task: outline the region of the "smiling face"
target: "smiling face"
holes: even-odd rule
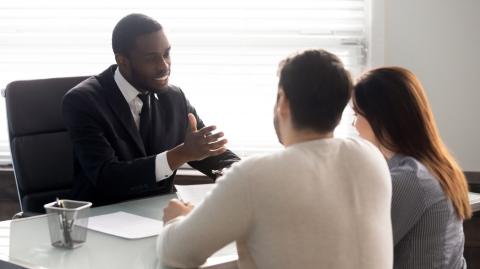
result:
[[[127,55],[117,54],[116,57],[121,72],[128,82],[134,86],[138,91],[159,91],[165,89],[168,84],[171,64],[170,53],[170,45],[167,38],[162,30],[138,36],[135,40],[135,45]]]

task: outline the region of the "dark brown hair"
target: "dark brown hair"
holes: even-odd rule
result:
[[[309,129],[321,132],[328,132],[333,131],[340,121],[342,113],[350,98],[353,86],[349,72],[345,69],[339,58],[333,54],[319,48],[318,50],[307,50],[286,59],[280,64],[280,72],[279,87],[283,89],[285,95],[289,102],[294,126],[299,129]]]
[[[428,101],[424,90],[420,82],[412,72],[403,68],[395,67],[387,67],[372,70],[363,75],[354,87],[354,110],[368,121],[379,143],[390,151],[414,157],[428,168],[432,174],[437,178],[446,194],[451,201],[459,218],[464,219],[471,217],[471,210],[468,197],[468,186],[464,175],[460,167],[444,144],[440,136]]]

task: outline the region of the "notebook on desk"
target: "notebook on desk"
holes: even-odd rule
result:
[[[211,184],[207,184],[185,185],[174,185],[177,190],[177,197],[185,202],[189,202],[193,204],[193,205],[197,205],[201,203],[205,197],[205,196],[217,185],[213,183]]]

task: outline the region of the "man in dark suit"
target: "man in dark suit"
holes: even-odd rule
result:
[[[74,174],[73,199],[92,201],[96,206],[149,195],[169,193],[173,192],[173,181],[177,168],[187,162],[193,167],[212,178],[217,177],[211,170],[220,170],[239,160],[235,154],[225,148],[226,140],[221,132],[214,132],[215,126],[205,126],[198,116],[193,106],[189,103],[181,89],[168,83],[170,72],[170,45],[159,23],[151,18],[141,14],[130,14],[119,21],[113,32],[112,45],[117,65],[113,65],[99,75],[90,77],[69,91],[63,98],[63,115],[66,126],[70,134],[74,150]]]

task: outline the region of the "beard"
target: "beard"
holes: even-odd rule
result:
[[[168,87],[168,82],[164,85],[160,86],[155,84],[152,80],[152,75],[147,75],[143,73],[132,65],[130,65],[128,69],[130,80],[129,82],[139,91],[146,91],[156,93],[160,93],[165,92]],[[169,68],[163,71],[154,77],[161,77],[165,75],[170,74],[170,70]]]
[[[130,67],[127,69],[128,75],[128,79],[127,79],[130,84],[139,91],[141,92],[148,91],[150,87],[145,83],[145,79],[142,77],[141,73],[136,70],[135,68]]]
[[[280,143],[280,144],[284,145],[283,144],[281,137],[281,134],[279,125],[279,121],[277,116],[275,112],[274,111],[274,116],[273,120],[275,132],[276,132],[277,138]]]

